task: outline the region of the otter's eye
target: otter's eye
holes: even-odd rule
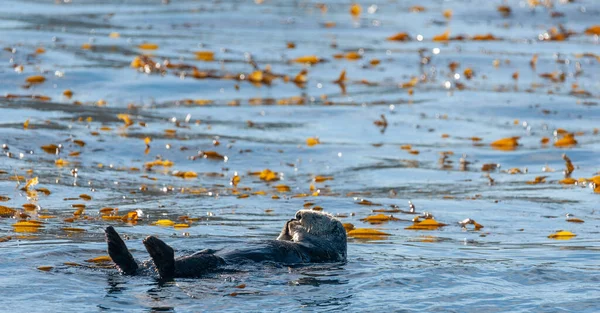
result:
[[[300,212],[297,212],[295,217],[298,221],[299,220],[302,218]]]

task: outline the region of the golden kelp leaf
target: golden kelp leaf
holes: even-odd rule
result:
[[[38,270],[47,272],[53,269],[53,266],[38,266],[37,268]]]
[[[562,157],[565,162],[566,168],[565,173],[565,177],[570,177],[570,176],[574,170],[574,167],[569,157],[565,154],[563,154]]]
[[[141,57],[137,56],[132,60],[132,61],[130,65],[131,67],[138,68],[144,66],[144,62]]]
[[[71,227],[65,227],[61,228],[63,231],[70,232],[85,232],[86,230],[81,228]]]
[[[273,187],[276,188],[278,192],[290,192],[291,190],[289,186],[282,184],[280,184]]]
[[[64,262],[63,264],[67,266],[77,267],[81,267],[83,265],[73,262]]]
[[[46,52],[46,50],[44,48],[40,47],[38,47],[35,51],[36,54],[42,54]]]
[[[463,73],[465,77],[465,78],[470,79],[473,77],[474,73],[472,69],[470,68],[466,68]]]
[[[112,262],[112,260],[110,256],[106,255],[104,256],[100,256],[93,258],[85,260],[85,262],[93,263],[97,263]]]
[[[317,56],[313,55],[307,55],[309,56],[305,56],[299,57],[293,60],[294,62],[299,63],[306,63],[315,64],[319,62],[320,62],[320,60]]]
[[[145,163],[145,167],[149,169],[150,169],[155,166],[170,167],[174,165],[172,161],[166,160],[154,160],[156,161],[147,162]]]
[[[13,238],[10,236],[6,236],[4,237],[0,237],[0,243],[2,242],[6,242],[11,240]]]
[[[544,145],[549,143],[550,139],[547,137],[542,137],[542,140],[541,138],[540,143]]]
[[[324,176],[318,175],[314,177],[314,182],[319,183],[324,182],[329,180],[333,180],[335,179],[331,176]]]
[[[190,226],[189,224],[181,223],[177,224],[174,224],[173,227],[177,229],[178,228],[189,228]]]
[[[298,74],[294,77],[293,82],[299,85],[301,85],[305,84],[308,80],[307,76],[308,72],[306,69],[304,69]],[[286,103],[286,101],[281,101],[284,99],[278,101],[278,104],[288,104],[292,101],[287,101],[289,103]]]
[[[475,41],[493,41],[498,40],[500,39],[496,37],[490,33],[486,34],[484,34],[474,35],[471,39]]]
[[[123,216],[109,215],[106,215],[102,216],[102,219],[107,220],[122,220],[123,218]]]
[[[154,224],[158,226],[172,226],[176,223],[168,219],[163,219],[156,221]]]
[[[73,140],[73,144],[74,143],[77,145],[82,147],[85,146],[86,143],[84,141],[80,140]]]
[[[355,226],[351,223],[343,223],[343,226],[347,233],[348,232],[352,230],[355,229]]]
[[[272,181],[279,180],[279,178],[276,172],[274,172],[269,169],[266,169],[262,171],[257,173],[260,179],[266,181]],[[253,174],[255,173],[250,173]]]
[[[497,7],[497,11],[499,12],[505,17],[511,14],[511,10],[512,11],[510,7],[505,5],[502,5]]]
[[[240,176],[236,175],[232,177],[230,183],[232,185],[236,188],[239,183],[241,179]]]
[[[50,190],[49,190],[46,188],[39,188],[35,189],[36,191],[41,192],[45,194],[47,196],[51,194]]]
[[[48,215],[38,215],[37,217],[40,219],[50,219],[55,218],[58,216]]]
[[[78,156],[82,153],[78,151],[72,151],[74,152],[70,152],[69,155],[69,156],[74,157]]]
[[[584,220],[577,218],[569,218],[565,221],[569,222],[576,223],[584,223]]]
[[[41,147],[46,153],[52,154],[56,154],[59,147],[57,145],[53,144],[48,144],[50,145],[45,145]]]
[[[37,209],[38,207],[37,205],[30,203],[27,203],[22,205],[22,207],[25,209],[23,210],[29,211],[33,211]]]
[[[215,151],[201,151],[200,154],[203,158],[207,159],[220,160],[226,160],[227,157],[218,153]]]
[[[112,211],[118,210],[118,209],[107,207],[103,207],[105,208],[101,208],[99,211],[100,214],[111,214],[114,212]]]
[[[401,32],[387,38],[388,41],[407,41],[411,39],[411,38],[408,34],[404,32]]]
[[[33,186],[37,185],[39,181],[37,176],[33,178],[28,180],[25,186],[24,187],[26,190]]]
[[[117,32],[112,32],[110,33],[109,34],[109,38],[119,38],[120,36],[121,35]]]
[[[26,82],[30,84],[40,84],[44,82],[45,82],[46,78],[44,76],[40,75],[33,75],[35,76],[30,76],[26,78]]]
[[[55,161],[55,165],[59,167],[62,167],[67,165],[71,162],[65,160],[61,158],[56,160]]]
[[[366,222],[381,222],[394,221],[398,221],[399,219],[392,216],[392,215],[377,214],[375,215],[367,216],[366,218],[360,219],[361,221]]]
[[[198,175],[196,172],[190,171],[174,171],[173,174],[173,176],[189,179],[198,177]]]
[[[511,168],[506,171],[507,173],[512,175],[517,174],[522,174],[523,172],[518,168]]]
[[[361,12],[362,12],[362,8],[359,4],[355,3],[353,3],[350,8],[350,13],[353,17],[357,17],[360,16]]]
[[[548,236],[548,238],[552,239],[561,240],[568,240],[576,236],[578,236],[569,231],[566,231],[562,230]]]
[[[196,51],[195,54],[197,60],[206,61],[204,62],[214,61],[214,52],[210,51]]]
[[[138,214],[136,211],[132,211],[130,212],[129,212],[124,216],[120,219],[124,222],[133,222],[133,223],[137,222],[138,218]]]
[[[403,145],[399,147],[403,150],[412,150],[412,146],[410,145]]]
[[[241,194],[236,198],[241,199],[248,198],[249,196],[249,194]]]
[[[92,49],[92,45],[89,43],[86,43],[82,44],[80,48],[83,50],[88,50]]]
[[[261,70],[257,70],[248,75],[248,80],[252,82],[261,82],[263,79],[263,73]]]
[[[13,175],[9,177],[9,180],[16,181],[20,181],[25,180],[25,177],[20,175]]]
[[[577,181],[576,179],[570,178],[566,178],[561,180],[560,179],[559,184],[564,184],[571,185],[576,183]]]
[[[381,204],[379,204],[373,203],[372,201],[365,199],[361,199],[360,201],[355,204],[370,206],[379,205]]]
[[[405,228],[405,229],[410,230],[434,230],[440,227],[446,226],[446,224],[440,223],[433,219],[426,219],[420,222],[416,222],[412,225]]]
[[[4,201],[5,202],[10,200],[10,198],[6,196],[0,196],[0,201]]]
[[[29,123],[29,119],[27,119],[23,124],[24,129],[28,129],[29,125],[30,121]]]
[[[527,181],[526,184],[536,184],[545,183],[545,178],[546,180],[547,176],[538,176],[532,181]]]
[[[447,9],[443,11],[443,16],[447,19],[451,19],[453,15],[453,11],[451,9]]]
[[[79,216],[83,215],[83,214],[85,210],[85,208],[83,207],[78,207],[76,211],[72,214],[75,216]]]
[[[351,51],[353,52],[350,52],[346,53],[345,58],[349,60],[354,60],[361,59],[362,57],[362,55],[357,52]]]
[[[336,26],[336,23],[334,22],[329,21],[329,22],[322,23],[324,24],[322,25],[326,28],[332,28]]]
[[[80,194],[79,197],[80,198],[86,201],[88,201],[92,200],[92,197],[86,194]]]
[[[434,36],[432,39],[432,41],[437,42],[448,41],[450,37],[450,30],[446,30],[445,32],[439,35]]]
[[[5,206],[1,206],[0,204],[0,217],[13,217],[16,212],[17,211],[13,209]]]
[[[129,114],[117,114],[117,118],[123,121],[127,127],[134,124]]]
[[[586,29],[585,32],[586,35],[599,35],[600,37],[600,25],[595,25]]]
[[[309,137],[311,138],[306,139],[306,144],[310,147],[314,146],[318,144],[320,144],[320,140],[318,138],[314,137]]]
[[[150,43],[143,43],[138,46],[139,49],[148,50],[156,50],[160,47],[159,46],[158,44]]]
[[[22,233],[33,233],[37,232],[43,227],[41,223],[37,223],[33,221],[20,221],[12,225],[14,229],[15,232]]]
[[[589,179],[589,180],[596,184],[596,185],[600,185],[600,176],[594,176]]]
[[[510,137],[501,139],[495,141],[490,144],[492,148],[499,150],[504,150],[506,151],[515,150],[518,145],[519,145],[518,140],[521,137]]]
[[[567,147],[571,147],[577,144],[578,143],[574,136],[574,134],[567,134],[563,137],[557,140],[554,144],[555,147],[565,148]]]
[[[371,239],[375,240],[382,239],[386,239],[387,236],[390,236],[390,234],[375,229],[361,228],[357,228],[347,232],[347,236],[359,239]]]
[[[369,61],[370,65],[375,66],[379,65],[381,61],[378,59],[373,59]]]

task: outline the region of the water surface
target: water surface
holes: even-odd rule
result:
[[[554,7],[529,7],[533,1],[359,1],[363,13],[353,18],[348,1],[326,1],[326,11],[318,1],[82,1],[4,0],[0,12],[0,143],[7,145],[0,164],[0,196],[10,198],[0,204],[23,212],[30,221],[43,221],[43,227],[23,232],[13,226],[20,218],[0,218],[0,246],[0,271],[5,307],[18,311],[125,311],[130,312],[267,311],[532,312],[595,312],[600,295],[598,195],[584,179],[576,185],[564,185],[565,153],[574,163],[573,179],[598,176],[600,78],[599,37],[583,33],[600,19],[600,6],[593,0],[549,1]],[[295,268],[269,266],[248,272],[216,274],[202,279],[179,279],[173,284],[161,285],[152,277],[123,277],[113,269],[102,269],[84,260],[107,254],[102,229],[111,224],[123,235],[136,258],[148,257],[140,241],[147,235],[157,235],[183,254],[200,249],[244,245],[250,240],[273,239],[296,210],[318,206],[356,227],[377,229],[390,234],[377,240],[349,238],[347,264],[318,265]],[[407,230],[415,214],[392,213],[401,220],[375,225],[360,221],[378,209],[408,209],[408,201],[448,226],[426,231]],[[140,214],[137,223],[103,219],[100,208],[119,208],[117,215],[135,211]],[[187,229],[152,225],[161,218],[181,222],[182,215],[195,218]],[[489,146],[498,139],[519,136],[519,146],[507,152]],[[51,194],[24,192],[25,182],[35,176]],[[137,68],[131,63],[142,54],[161,64],[159,68]],[[556,148],[561,130],[575,134],[576,145]],[[276,75],[271,83],[248,81],[254,71]],[[250,173],[269,169],[281,180],[269,183]],[[578,235],[568,240],[554,240],[547,237],[560,229]],[[466,40],[432,41],[447,30]],[[464,229],[456,222],[471,218],[485,227]],[[293,62],[301,56],[316,56],[322,61],[313,65]],[[171,167],[145,166],[156,159],[173,161]],[[200,151],[215,151],[227,159],[198,157]],[[478,42],[469,38],[490,33],[499,40]],[[399,42],[385,39],[405,31],[411,40]],[[198,60],[197,51],[214,52],[213,60]],[[43,75],[43,84],[27,84],[26,77]],[[62,145],[58,154],[46,153],[41,146]],[[173,171],[195,172],[197,178],[178,178]],[[305,84],[292,82],[302,70],[307,70]],[[539,40],[553,35],[570,33],[565,40]],[[512,8],[509,17],[497,11],[502,3]],[[86,204],[83,214],[74,216],[74,204]],[[20,207],[27,202],[40,206],[31,212]],[[144,42],[158,45],[156,50],[139,49]],[[491,172],[481,170],[484,164],[500,164]],[[539,176],[547,176],[542,184],[527,184]],[[307,138],[319,138],[320,144],[307,146]],[[291,188],[287,193],[274,188],[281,183]],[[358,205],[361,198],[376,203],[372,206]],[[584,220],[580,223],[567,222],[567,215]],[[230,183],[235,174],[241,178],[237,187]],[[315,183],[316,175],[334,178]],[[345,83],[335,83],[345,69]],[[387,126],[375,124],[384,114]],[[129,114],[130,126],[118,114]],[[38,266],[52,266],[51,271],[40,271]],[[73,92],[72,98],[62,94],[67,88]],[[345,58],[351,51],[361,58]],[[165,60],[180,67],[165,67]],[[468,80],[466,68],[475,74]]]

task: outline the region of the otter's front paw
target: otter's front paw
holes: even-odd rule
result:
[[[277,240],[288,241],[292,240],[292,238],[290,230],[290,223],[294,221],[294,219],[287,221],[286,223],[277,239]]]

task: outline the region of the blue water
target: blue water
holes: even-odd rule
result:
[[[4,309],[19,312],[75,311],[176,312],[222,311],[481,312],[596,312],[600,291],[598,195],[586,180],[576,185],[559,185],[565,166],[562,155],[567,154],[575,166],[572,178],[590,178],[599,174],[600,39],[582,32],[599,21],[600,5],[591,0],[532,7],[522,1],[360,1],[362,15],[352,18],[349,1],[327,1],[324,13],[316,1],[101,1],[4,0],[0,7],[0,144],[6,144],[0,163],[0,196],[10,198],[0,204],[29,215],[0,219],[0,268]],[[253,240],[274,239],[290,217],[308,201],[358,228],[374,228],[390,234],[377,240],[349,238],[347,264],[319,264],[296,268],[265,266],[162,285],[152,276],[124,277],[111,268],[99,268],[85,260],[106,254],[103,229],[112,224],[124,236],[135,258],[147,259],[141,239],[156,234],[183,254],[206,248],[242,246]],[[401,220],[375,225],[360,221],[375,209],[408,208],[408,201],[448,226],[428,231],[407,230],[414,215],[391,213]],[[120,214],[137,210],[140,217],[136,224],[104,220],[98,210],[115,206]],[[451,36],[492,34],[502,40],[433,42],[431,38],[448,30]],[[269,85],[231,79],[269,68],[278,77]],[[148,74],[130,66],[135,57],[146,53],[162,67]],[[576,134],[577,145],[564,148],[554,147],[554,131],[560,128]],[[540,41],[537,37],[560,25],[574,33],[564,41]],[[199,219],[185,229],[152,225],[161,218],[176,221],[183,215]],[[518,135],[520,145],[513,151],[495,150],[490,145],[494,140]],[[20,188],[34,176],[51,194],[28,194]],[[21,218],[42,222],[44,227],[19,233],[13,225]],[[268,183],[249,173],[268,169],[279,173],[280,181]],[[173,167],[146,169],[144,164],[160,157],[174,162]],[[458,222],[470,217],[485,226],[482,230],[462,229]],[[325,61],[312,65],[293,62],[299,56],[315,55]],[[308,81],[302,86],[281,79],[285,74],[292,80],[305,68]],[[228,160],[195,158],[199,151],[217,151]],[[560,229],[578,235],[568,240],[554,240],[547,237]],[[385,39],[401,31],[410,34],[410,42],[394,42]],[[196,60],[195,51],[214,51],[213,61]],[[198,178],[184,179],[172,175],[174,170],[197,172]],[[360,52],[361,60],[335,59],[334,54]],[[501,166],[490,173],[492,186],[481,167],[492,162]],[[41,145],[63,145],[58,155],[43,152]],[[43,74],[45,82],[28,86],[25,77]],[[564,81],[542,78],[541,73],[565,73]],[[73,220],[74,204],[86,204],[82,217]],[[194,79],[191,66],[211,75],[208,79]],[[506,18],[496,10],[504,2],[513,12]],[[134,124],[128,127],[116,115],[128,113]],[[157,50],[140,50],[141,43],[157,43]],[[22,209],[25,202],[40,205],[34,212]],[[385,128],[374,125],[383,113],[388,124]],[[543,184],[526,184],[538,176],[547,176]],[[317,136],[321,143],[310,148],[305,141]],[[280,193],[273,186],[287,184],[292,191]],[[334,82],[346,70],[345,88]],[[399,88],[415,77],[420,79],[412,88]],[[333,180],[313,182],[316,175],[333,176]],[[236,188],[229,183],[236,173],[242,178]],[[185,67],[164,69],[166,60]],[[379,205],[357,205],[363,197]],[[582,223],[566,222],[567,215],[586,221]],[[424,6],[425,12],[409,12],[414,5]],[[466,79],[464,69],[473,69],[474,77]],[[453,10],[451,19],[444,18],[443,10]],[[74,92],[71,99],[62,94],[66,88]],[[538,56],[535,68],[529,66],[534,54]],[[81,193],[91,195],[91,201],[78,198]],[[510,168],[518,168],[522,174],[508,174]],[[152,138],[146,154],[144,138]],[[408,144],[418,155],[400,147]],[[70,163],[57,167],[58,158]],[[443,160],[441,152],[453,152]],[[64,231],[69,226],[82,231]],[[550,144],[539,143],[546,136]]]

